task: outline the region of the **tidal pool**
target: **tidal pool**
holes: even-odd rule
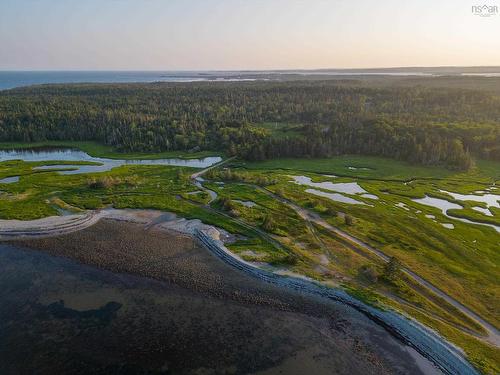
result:
[[[400,202],[395,205],[395,206],[403,209],[407,211],[411,211],[410,210],[406,204],[402,202]]]
[[[130,160],[110,159],[93,157],[80,150],[68,148],[42,148],[22,149],[0,150],[0,162],[10,160],[37,161],[66,161],[68,162],[75,161],[97,163],[96,165],[57,165],[37,167],[36,169],[46,170],[57,169],[69,169],[59,172],[62,174],[72,174],[89,173],[109,171],[113,168],[125,165],[166,165],[183,167],[204,168],[208,167],[221,161],[221,157],[209,157],[198,159],[181,159],[177,158],[146,160]]]
[[[453,203],[443,199],[426,196],[425,198],[415,199],[413,199],[414,202],[425,205],[433,207],[440,209],[443,214],[443,215],[448,216],[447,211],[451,209],[462,209],[462,206],[459,205],[455,203]]]
[[[251,201],[233,200],[233,201],[238,203],[246,207],[251,208],[256,206],[258,205],[255,202]]]
[[[455,203],[453,203],[443,199],[426,196],[425,198],[413,199],[414,202],[436,208],[440,209],[443,214],[447,217],[456,220],[461,221],[468,224],[474,224],[486,226],[490,227],[494,229],[500,233],[500,227],[493,224],[478,222],[463,218],[448,215],[447,211],[451,209],[462,209],[463,207]]]
[[[341,202],[342,203],[353,204],[366,205],[365,203],[343,195],[338,193],[330,193],[319,190],[313,189],[306,189],[305,192],[308,193],[319,196],[327,198],[333,201]]]
[[[440,192],[445,193],[453,197],[454,199],[462,201],[469,201],[480,202],[484,203],[489,207],[493,207],[500,208],[500,195],[492,194],[474,195],[476,194],[463,194],[455,193],[443,190],[440,190]]]
[[[317,182],[312,182],[311,178],[304,176],[291,176],[296,184],[309,186],[315,188],[319,188],[336,192],[350,194],[354,195],[357,194],[367,194],[368,192],[361,187],[356,182],[342,183],[334,183],[327,181],[316,183]]]
[[[9,177],[1,179],[0,178],[0,183],[6,184],[15,183],[19,181],[20,176],[11,176],[13,177]]]
[[[472,209],[485,215],[488,216],[492,217],[493,215],[489,209],[487,208],[486,208],[475,206],[476,207],[472,207]]]
[[[348,166],[347,168],[350,170],[366,170],[364,171],[372,170],[371,168],[363,167],[358,167]]]

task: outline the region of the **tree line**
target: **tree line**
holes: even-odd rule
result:
[[[33,142],[51,140],[94,140],[124,151],[147,152],[200,149],[221,151],[252,160],[297,156],[302,157],[323,157],[348,153],[385,156],[427,165],[442,165],[454,168],[467,169],[471,164],[471,156],[500,160],[500,96],[486,91],[451,88],[399,87],[362,87],[334,81],[315,82],[292,82],[215,83],[99,84],[47,85],[0,92],[0,141]],[[293,124],[294,132],[286,133],[287,124]],[[266,123],[273,123],[276,127],[262,126]]]

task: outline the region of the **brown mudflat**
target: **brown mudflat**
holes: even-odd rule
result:
[[[191,238],[154,229],[146,229],[141,225],[104,220],[85,230],[57,237],[0,244],[0,346],[0,373],[5,374],[74,374],[251,374],[417,374],[428,368],[428,363],[392,338],[388,333],[352,309],[333,302],[300,294],[264,283],[233,269],[196,244]]]

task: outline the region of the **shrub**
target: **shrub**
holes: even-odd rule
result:
[[[263,229],[269,232],[271,232],[275,230],[277,225],[276,224],[275,220],[273,219],[271,215],[266,215],[266,217],[264,219],[262,226]]]
[[[88,186],[93,189],[107,189],[113,186],[117,185],[121,183],[121,179],[119,178],[114,178],[110,176],[105,176],[97,178],[92,178],[87,181]]]
[[[354,224],[354,220],[353,217],[347,214],[346,214],[344,218],[345,222],[346,225],[351,226]]]
[[[396,281],[400,276],[401,268],[401,264],[399,260],[395,257],[391,257],[388,263],[384,266],[384,270],[383,275],[386,280],[391,281]]]
[[[372,283],[372,284],[377,282],[379,277],[377,269],[372,265],[365,265],[360,268],[360,273],[368,282]]]
[[[288,265],[292,266],[297,264],[298,262],[298,257],[294,254],[290,254],[292,253],[283,256],[270,262],[273,265]]]
[[[222,207],[225,211],[230,211],[235,210],[235,208],[234,204],[230,198],[225,197],[221,199],[221,203]]]
[[[332,207],[328,207],[326,211],[324,212],[329,216],[336,217],[337,215],[337,211]]]

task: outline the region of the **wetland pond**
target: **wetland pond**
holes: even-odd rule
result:
[[[164,165],[184,167],[202,168],[206,168],[221,161],[221,157],[215,156],[198,159],[183,159],[177,158],[142,160],[130,160],[112,159],[93,157],[86,153],[80,150],[70,148],[56,147],[42,148],[14,149],[6,150],[0,150],[0,162],[10,160],[21,160],[29,162],[44,161],[62,161],[69,162],[74,161],[81,162],[98,163],[93,165],[57,165],[43,166],[35,168],[41,170],[58,170],[62,174],[72,174],[89,173],[109,171],[113,168],[125,165]]]
[[[355,205],[370,205],[354,198],[361,197],[373,200],[379,200],[378,196],[368,192],[356,182],[344,182],[336,183],[329,181],[313,182],[311,178],[306,176],[289,176],[295,184],[310,187],[304,192],[329,199],[336,202]],[[464,208],[461,205],[444,199],[427,196],[417,199],[412,199],[413,202],[438,209],[448,218],[469,224],[473,224],[491,227],[500,233],[500,227],[494,224],[480,222],[454,216],[448,214],[448,210],[460,210]],[[477,202],[486,205],[487,208],[475,206],[471,209],[490,217],[494,216],[489,209],[491,207],[500,208],[500,195],[493,194],[489,192],[481,195],[471,194],[461,194],[440,190],[441,193],[448,194],[453,199],[460,201],[468,201]],[[400,202],[396,206],[410,212],[410,208],[404,203]],[[453,223],[443,223],[444,228],[454,229]],[[337,178],[336,176],[329,176],[323,175],[324,177]]]
[[[469,224],[473,224],[486,226],[490,227],[494,229],[500,233],[500,226],[492,224],[475,221],[455,216],[452,216],[447,213],[448,210],[453,209],[459,210],[463,208],[461,205],[448,201],[444,199],[427,196],[426,197],[417,199],[413,199],[414,202],[424,205],[437,208],[441,211],[443,215],[451,219],[460,221]],[[446,192],[450,195],[451,193]]]
[[[1,179],[0,180],[0,184],[6,184],[15,183],[19,181],[20,176],[11,176],[13,177],[8,177]]]
[[[308,186],[313,189],[306,189],[305,192],[311,194],[327,198],[334,201],[349,204],[353,204],[366,205],[366,203],[344,195],[345,194],[354,195],[373,200],[378,200],[377,196],[369,193],[356,182],[348,182],[334,183],[330,181],[317,182],[313,182],[310,177],[302,176],[290,176],[295,184]],[[324,175],[325,177],[336,178],[336,176],[332,176]],[[318,189],[331,191],[335,193],[326,192]]]
[[[483,203],[488,207],[493,207],[500,208],[500,195],[486,193],[478,195],[474,194],[460,194],[442,190],[439,191],[449,195],[455,199],[461,201],[469,201]]]

